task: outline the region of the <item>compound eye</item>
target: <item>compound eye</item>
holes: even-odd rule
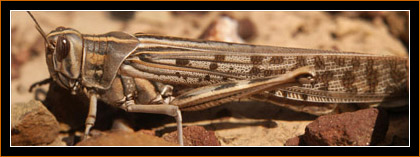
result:
[[[57,40],[56,50],[57,60],[61,62],[69,53],[70,49],[70,44],[68,40],[65,36],[59,36]]]

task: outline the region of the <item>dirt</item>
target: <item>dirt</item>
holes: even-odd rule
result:
[[[224,15],[238,21],[240,29],[239,35],[245,43],[264,45],[361,52],[379,54],[388,54],[402,56],[408,56],[407,48],[404,43],[405,39],[404,30],[400,27],[405,24],[394,24],[400,34],[394,32],[387,21],[392,20],[405,23],[403,14],[392,12],[383,12],[367,15],[357,12],[333,12],[266,12],[174,12],[160,11],[136,12],[119,14],[107,12],[32,12],[42,27],[47,33],[59,26],[70,27],[87,34],[100,34],[112,31],[122,31],[133,34],[139,32],[188,38],[198,38],[203,35],[210,24]],[[270,104],[258,102],[233,102],[209,110],[183,113],[184,126],[198,125],[214,132],[222,146],[282,146],[288,139],[304,134],[305,126],[317,117],[308,114],[296,112]],[[26,102],[35,99],[35,94],[27,91],[33,83],[49,77],[48,68],[46,64],[43,40],[35,28],[34,23],[24,11],[13,11],[11,17],[12,50],[11,67],[11,104]],[[158,115],[140,114],[133,114],[142,122],[135,125],[134,130],[144,129],[158,132],[157,136],[174,131],[175,125],[172,118]],[[408,114],[398,114],[394,117],[391,112],[389,131],[382,145],[396,144],[392,139],[400,141],[408,141]],[[45,85],[36,89],[38,98],[44,100],[49,87]],[[76,137],[84,128],[77,127],[68,129],[77,132]],[[110,127],[93,128],[106,133]],[[142,123],[144,127],[138,128]]]

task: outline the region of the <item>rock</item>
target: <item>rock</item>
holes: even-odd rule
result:
[[[76,146],[176,146],[179,144],[167,142],[163,139],[158,137],[145,134],[139,131],[139,132],[130,133],[130,132],[119,131],[115,131],[113,132],[102,132],[100,135],[91,137],[76,144]]]
[[[244,40],[239,36],[238,31],[239,25],[238,27],[238,22],[234,19],[227,16],[221,16],[207,27],[205,31],[200,35],[199,39],[201,39],[219,41],[229,42],[244,43]]]
[[[305,134],[302,137],[306,145],[319,145],[342,146],[363,146],[374,145],[384,138],[388,129],[389,119],[388,121],[388,116],[384,110],[380,109],[372,108],[361,110],[354,112],[350,112],[337,115],[332,115],[322,116],[318,118],[313,122],[308,125],[305,130]]]
[[[198,126],[190,126],[183,128],[183,130],[184,146],[220,146],[220,144],[218,140],[213,131],[207,131],[204,127]],[[167,140],[168,141],[178,143],[177,132],[178,131],[175,131],[168,134],[163,134],[163,139]]]
[[[302,142],[303,142],[299,136],[295,137],[294,137],[287,140],[284,145],[287,146],[296,146],[303,145]]]
[[[20,103],[12,104],[11,111],[11,144],[15,146],[28,145],[45,145],[54,142],[58,135],[60,129],[59,124],[53,114],[51,114],[45,106],[39,101],[32,100],[27,103]]]
[[[68,136],[60,134],[59,134],[55,140],[47,145],[48,146],[68,146],[67,142],[66,142],[65,138],[69,137]]]
[[[144,134],[155,136],[156,136],[156,132],[154,130],[150,130],[142,129],[138,131],[141,132]]]
[[[253,39],[257,36],[257,29],[253,21],[248,18],[245,18],[238,21],[238,33],[241,38],[247,41],[249,41]]]
[[[124,21],[128,21],[132,20],[135,16],[136,12],[132,11],[110,11],[109,13],[111,17],[112,18],[116,20]]]

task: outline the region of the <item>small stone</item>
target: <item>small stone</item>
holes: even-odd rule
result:
[[[216,20],[211,23],[200,36],[199,39],[201,39],[219,41],[229,42],[244,43],[244,40],[239,36],[238,31],[239,25],[238,27],[238,22],[234,19],[227,16],[221,16]]]
[[[72,129],[71,128],[68,124],[64,123],[59,123],[60,128],[60,132],[68,132]]]
[[[59,124],[54,115],[50,113],[48,109],[39,101],[32,100],[27,103],[20,103],[12,104],[11,109],[11,144],[15,146],[30,145],[46,145],[53,142],[57,138],[60,129]]]
[[[238,24],[238,33],[241,38],[245,40],[249,41],[256,37],[257,31],[256,27],[252,21],[248,18],[243,19],[239,20]]]
[[[135,17],[135,13],[137,12],[131,11],[110,11],[109,13],[111,17],[111,18],[122,21],[127,21],[131,20]]]
[[[354,112],[348,112],[343,114],[322,116],[318,118],[313,122],[308,125],[305,130],[305,134],[303,135],[303,139],[307,145],[318,145],[341,146],[365,146],[374,145],[383,140],[388,129],[389,120],[387,115],[385,111],[381,109],[373,108],[361,110]]]
[[[302,142],[303,142],[299,136],[295,137],[288,139],[284,145],[287,146],[298,146],[303,145]]]
[[[114,131],[112,132],[102,132],[102,134],[98,136],[95,136],[82,141],[76,144],[76,146],[176,146],[179,144],[168,142],[158,137],[145,134],[141,132],[136,132],[132,133],[121,131]]]
[[[187,146],[220,146],[220,143],[215,135],[216,134],[212,131],[207,131],[204,127],[198,126],[190,126],[183,128],[183,133],[184,145]],[[163,139],[164,139],[168,141],[178,143],[178,138],[177,131],[175,131],[168,134],[163,134]]]
[[[47,145],[48,146],[67,146],[67,144],[65,140],[62,139],[66,137],[66,136],[59,134],[55,140]]]
[[[150,130],[142,129],[138,131],[141,132],[144,134],[155,136],[156,136],[156,132],[154,130]]]

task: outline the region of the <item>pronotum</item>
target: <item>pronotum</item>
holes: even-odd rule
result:
[[[35,84],[31,87],[53,81],[62,87],[75,93],[84,93],[90,100],[89,114],[86,120],[85,136],[86,138],[95,121],[97,99],[101,100],[110,105],[121,108],[129,112],[135,112],[165,114],[176,118],[179,144],[183,145],[182,132],[182,120],[181,111],[195,111],[205,109],[242,98],[247,98],[269,102],[290,108],[294,110],[320,115],[332,112],[337,104],[354,103],[374,104],[401,98],[401,92],[406,90],[406,86],[408,75],[408,59],[403,57],[346,52],[264,46],[200,40],[143,34],[144,33],[129,34],[122,32],[111,32],[99,35],[83,34],[72,28],[59,27],[46,35],[30,12],[28,12],[35,22],[37,29],[45,39],[47,63],[51,78]],[[154,89],[143,89],[145,83],[154,85]],[[185,89],[178,93],[171,92],[174,88]]]

